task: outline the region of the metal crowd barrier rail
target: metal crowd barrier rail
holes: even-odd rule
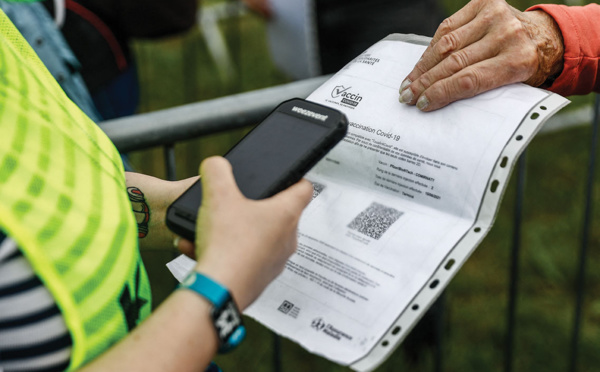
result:
[[[149,113],[142,114],[101,122],[100,126],[111,139],[120,152],[127,152],[165,145],[171,145],[176,142],[206,135],[240,128],[255,124],[270,112],[276,105],[285,100],[298,97],[304,98],[328,79],[328,75],[281,85],[180,106]],[[566,129],[571,127],[590,124],[592,116],[592,109],[591,105],[563,114],[554,115],[544,126],[541,131],[542,134]]]
[[[263,118],[279,103],[285,100],[298,97],[305,98],[326,80],[328,76],[324,76],[277,86],[190,104],[168,109],[101,122],[100,126],[111,139],[120,152],[128,152],[163,145],[169,145],[177,142],[218,132],[222,132],[255,124]]]
[[[282,101],[297,97],[304,98],[325,81],[329,76],[323,76],[305,80],[167,109],[103,122],[99,124],[121,152],[127,152],[159,146],[164,146],[167,178],[173,180],[175,176],[174,143],[219,132],[246,127],[257,123]],[[568,356],[568,371],[577,372],[578,353],[587,258],[591,225],[594,174],[598,137],[598,129],[600,117],[600,98],[596,95],[594,104],[556,115],[546,122],[539,134],[555,132],[592,123],[593,127],[588,165],[586,192],[578,265],[571,346]],[[523,204],[524,182],[526,172],[524,151],[518,165],[516,174],[517,180],[517,195],[515,202],[512,244],[509,272],[509,299],[506,322],[507,326],[505,344],[504,371],[509,372],[513,370],[514,333],[519,279],[519,261]],[[441,347],[443,325],[436,325],[436,340],[439,344],[435,351],[434,371],[443,370]],[[282,371],[280,339],[274,336],[274,371]]]

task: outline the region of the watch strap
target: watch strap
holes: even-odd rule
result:
[[[232,297],[226,287],[199,272],[193,271],[184,280],[179,287],[194,291],[212,304],[211,317],[213,325],[217,334],[219,345],[219,353],[223,353],[229,351],[237,346],[243,339],[246,333],[240,313]]]
[[[194,271],[185,278],[181,285],[198,293],[218,308],[222,307],[231,296],[227,288],[223,286],[219,283],[204,275],[198,272]]]

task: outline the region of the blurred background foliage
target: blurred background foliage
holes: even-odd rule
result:
[[[528,148],[524,214],[514,362],[514,371],[563,371],[567,369],[574,309],[576,268],[583,216],[585,180],[591,130],[589,125],[536,137]],[[239,17],[223,20],[220,24],[235,66],[235,75],[223,77],[210,55],[200,27],[174,38],[150,41],[138,40],[133,45],[139,68],[142,95],[139,112],[147,112],[284,83],[291,80],[276,69],[270,59],[265,38],[265,24],[263,19],[251,13],[245,13]],[[443,350],[443,371],[503,371],[508,295],[509,257],[513,230],[515,189],[514,178],[508,187],[494,228],[450,284],[445,295]],[[600,371],[600,229],[593,229],[590,245],[579,357],[579,371]],[[247,318],[249,336],[239,349],[216,359],[225,371],[272,371],[272,333]],[[198,165],[205,156],[223,153],[246,132],[241,130],[191,140],[176,144],[177,178],[185,178],[196,174]],[[290,341],[282,340],[283,371],[349,371],[308,352]],[[377,371],[433,371],[433,350],[426,342],[410,353],[402,346]],[[163,264],[174,256],[172,252],[145,252],[157,304],[173,289],[174,284]],[[151,149],[130,154],[136,170],[163,178],[165,174],[162,149]],[[467,1],[444,0],[443,5],[448,15],[461,8]],[[592,96],[575,97],[567,111],[592,102]],[[508,2],[522,11],[535,3],[525,0]],[[597,181],[594,188],[594,207],[599,205],[600,185]],[[598,226],[600,209],[595,207],[592,226]],[[226,0],[204,0],[203,8]],[[569,1],[568,5],[581,5],[579,1]]]

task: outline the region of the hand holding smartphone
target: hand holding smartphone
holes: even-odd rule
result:
[[[293,99],[282,103],[228,152],[225,157],[231,163],[235,180],[242,194],[248,198],[257,200],[269,197],[297,182],[343,138],[347,131],[348,121],[344,114],[337,110],[301,99]],[[188,189],[167,209],[166,225],[175,233],[194,242],[197,213],[201,204],[202,192],[200,179]]]

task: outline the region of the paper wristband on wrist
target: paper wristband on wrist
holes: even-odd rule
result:
[[[200,273],[193,271],[184,280],[178,287],[191,290],[195,292],[212,304],[211,315],[213,325],[217,335],[219,346],[218,352],[223,353],[227,352],[236,347],[242,341],[245,336],[246,332],[241,316],[234,301],[227,288]]]

